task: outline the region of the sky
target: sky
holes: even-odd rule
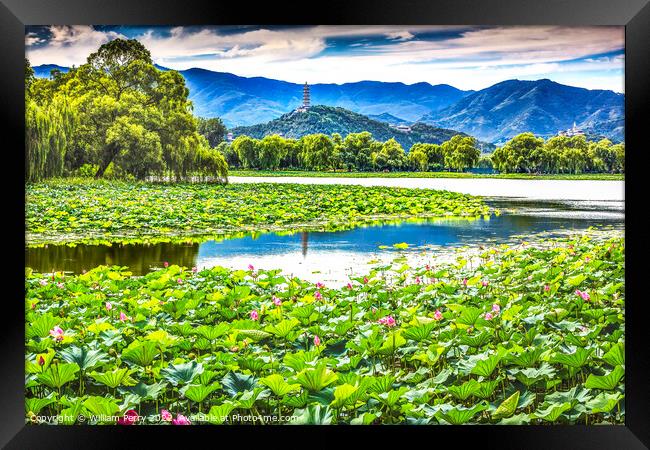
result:
[[[117,38],[135,38],[149,49],[155,63],[168,68],[180,70],[196,67],[248,77],[259,76],[299,83],[341,83],[367,80],[412,83],[446,84],[465,90],[479,90],[508,79],[533,80],[547,78],[563,84],[591,89],[603,89],[624,92],[624,28],[607,26],[577,27],[542,26],[341,26],[80,26],[28,26],[25,32],[26,54],[32,65],[53,64],[69,67],[83,64],[88,55],[104,43]]]

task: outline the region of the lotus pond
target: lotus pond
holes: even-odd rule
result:
[[[622,424],[625,416],[624,397],[624,241],[620,237],[604,239],[588,232],[569,238],[548,239],[537,245],[493,245],[471,259],[460,253],[454,261],[428,266],[409,265],[402,255],[339,288],[289,277],[277,270],[212,268],[200,270],[171,265],[136,277],[125,267],[100,266],[80,275],[26,273],[26,421],[57,415],[62,423],[186,424],[195,423],[384,424]]]
[[[69,242],[73,243],[112,242],[158,242],[182,235],[183,239],[194,236],[203,241],[205,235],[249,231],[262,231],[296,229],[309,230],[337,230],[350,229],[379,220],[455,216],[475,217],[488,214],[491,210],[480,198],[451,192],[417,189],[329,185],[270,184],[266,183],[241,185],[178,184],[110,182],[81,180],[58,180],[28,185],[26,189],[26,232],[29,245]]]

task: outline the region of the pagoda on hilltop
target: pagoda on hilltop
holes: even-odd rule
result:
[[[306,81],[303,87],[303,103],[300,107],[295,110],[297,112],[306,112],[310,107],[310,87]]]

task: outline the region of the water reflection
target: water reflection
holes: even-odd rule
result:
[[[103,264],[128,266],[134,274],[145,274],[154,267],[160,267],[164,261],[188,267],[206,267],[221,265],[237,268],[244,268],[251,263],[257,267],[279,268],[302,277],[315,272],[329,274],[338,279],[343,271],[363,267],[368,261],[395,253],[392,244],[406,242],[412,248],[425,248],[448,247],[506,241],[520,235],[545,232],[553,234],[569,230],[583,230],[591,226],[608,226],[623,229],[624,216],[622,203],[592,204],[587,203],[509,202],[496,201],[492,205],[507,210],[503,215],[468,220],[455,218],[398,222],[372,225],[339,232],[299,232],[294,234],[258,233],[217,241],[209,241],[199,244],[134,244],[106,246],[100,245],[54,246],[26,249],[27,266],[41,272],[60,270],[78,273]]]
[[[199,244],[181,244],[161,243],[153,245],[133,244],[107,246],[103,245],[79,245],[72,247],[61,245],[50,245],[46,247],[26,249],[26,266],[41,272],[49,272],[62,270],[78,273],[91,269],[100,265],[113,265],[128,266],[134,274],[145,274],[153,268],[162,266],[165,261],[191,268],[196,262],[199,251]]]

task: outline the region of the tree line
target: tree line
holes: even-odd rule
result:
[[[570,136],[554,136],[545,141],[531,133],[523,133],[516,136],[504,145],[493,152],[491,159],[494,168],[503,173],[571,173],[575,174],[591,172],[596,173],[623,173],[625,168],[625,147],[623,143],[614,144],[607,139],[589,142],[584,135]]]
[[[230,167],[267,170],[284,169],[370,171],[422,171],[447,169],[458,170],[474,167],[478,162],[480,155],[476,139],[468,136],[458,135],[441,144],[418,143],[413,145],[407,154],[404,149],[396,140],[391,138],[384,142],[376,141],[369,132],[350,133],[344,138],[336,133],[331,136],[323,134],[311,134],[298,139],[287,138],[277,135],[270,135],[260,139],[255,139],[248,136],[239,136],[230,143],[222,142],[216,147],[224,156]]]
[[[482,155],[473,137],[457,135],[442,144],[414,143],[407,153],[393,138],[383,142],[375,140],[369,132],[350,133],[344,139],[340,135],[310,134],[299,139],[285,138],[276,134],[257,139],[242,135],[230,142],[220,142],[216,147],[224,156],[230,167],[249,169],[271,170],[280,169],[370,171],[435,171],[446,170],[461,171],[474,168],[493,169],[502,173],[572,173],[624,173],[625,144],[614,144],[607,139],[589,142],[584,135],[568,137],[556,136],[545,140],[530,133],[519,134],[489,155]]]
[[[153,176],[184,180],[195,177],[225,181],[227,177],[227,164],[222,154],[211,147],[208,139],[199,130],[201,123],[193,115],[184,78],[177,71],[160,71],[154,65],[149,51],[136,40],[117,39],[103,45],[88,57],[86,63],[65,73],[54,71],[49,79],[36,79],[27,58],[25,62],[26,130],[25,136],[26,156],[25,174],[27,181],[36,181],[46,178],[70,175],[92,175],[97,178],[110,176],[143,179]]]

